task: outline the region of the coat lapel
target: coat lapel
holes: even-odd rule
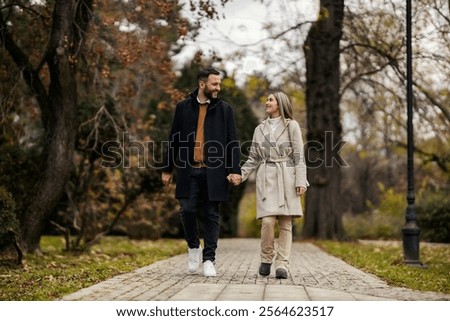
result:
[[[271,147],[275,146],[275,144],[270,138],[270,125],[268,121],[266,120],[264,120],[261,127],[261,133],[264,139]]]
[[[261,129],[262,129],[263,136],[270,142],[270,125],[268,121],[267,120],[267,119],[263,121],[263,125]]]
[[[271,135],[270,134],[271,130],[270,125],[267,119],[262,122],[263,126],[261,126],[261,130],[265,140],[269,145],[271,149],[273,148],[278,155],[280,155],[279,146],[280,143],[284,143],[278,141],[285,131],[287,130],[288,122],[286,124],[282,123],[279,124],[276,129],[273,136],[273,139],[270,139]]]

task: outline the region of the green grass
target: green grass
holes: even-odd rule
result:
[[[54,300],[63,296],[107,279],[119,274],[125,273],[177,254],[184,253],[186,249],[184,240],[133,241],[123,237],[105,237],[100,244],[93,247],[89,252],[78,254],[63,251],[64,246],[62,237],[44,237],[41,242],[41,247],[45,254],[41,257],[30,255],[26,256],[24,265],[20,267],[5,261],[0,261],[0,300],[4,301],[9,300],[13,301],[32,300]]]
[[[441,245],[435,244],[421,244],[420,255],[420,261],[426,265],[426,268],[420,268],[407,266],[403,264],[403,255],[401,243],[397,242],[377,243],[340,242],[326,241],[317,241],[316,244],[330,254],[339,257],[351,265],[357,267],[366,272],[371,273],[387,281],[390,285],[408,288],[423,291],[430,291],[450,294],[450,245],[446,244]]]

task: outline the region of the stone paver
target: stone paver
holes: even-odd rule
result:
[[[147,301],[167,301],[171,300],[182,301],[220,301],[227,300],[238,301],[242,300],[271,301],[323,301],[415,300],[450,300],[450,295],[431,292],[422,292],[390,286],[382,280],[349,265],[343,261],[326,253],[310,243],[294,243],[292,249],[289,276],[285,281],[274,278],[274,271],[267,277],[258,276],[259,258],[259,239],[220,239],[216,259],[217,278],[207,278],[202,275],[202,269],[193,275],[186,272],[187,254],[179,255],[150,265],[129,273],[121,275],[66,296],[61,300]]]

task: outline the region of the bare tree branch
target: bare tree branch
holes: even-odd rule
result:
[[[44,85],[39,76],[38,70],[33,69],[28,56],[15,42],[2,15],[0,13],[0,43],[3,44],[18,68],[21,72],[26,82],[35,95],[42,112],[43,123],[45,127],[49,116],[49,106],[47,90]]]
[[[450,20],[449,16],[445,15],[436,3],[434,7],[433,7],[443,19],[445,19],[450,25]],[[448,0],[448,9],[450,12],[450,0]]]
[[[421,149],[416,146],[414,146],[414,150],[421,155],[425,157],[426,157],[428,162],[435,162],[441,170],[442,170],[447,173],[450,172],[450,169],[448,164],[450,161],[449,157],[443,157],[434,153],[427,152]],[[399,141],[392,141],[392,143],[394,143],[401,147],[406,148],[407,148],[407,144],[404,143]]]
[[[361,43],[354,43],[342,48],[341,52],[356,46],[368,48],[374,50],[378,54],[383,57],[387,59],[389,64],[401,77],[402,81],[406,80],[406,75],[399,66],[398,59],[390,54],[373,45]],[[442,104],[427,90],[422,86],[413,80],[413,84],[415,88],[425,95],[428,100],[442,112],[446,119],[450,122],[450,112],[447,107]]]
[[[373,69],[366,72],[361,73],[352,78],[347,84],[343,85],[341,91],[339,95],[341,98],[347,89],[364,77],[376,74],[381,71],[383,70],[391,64],[387,63],[377,68]]]

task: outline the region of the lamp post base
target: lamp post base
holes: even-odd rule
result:
[[[414,221],[409,221],[402,230],[403,236],[403,247],[404,259],[403,263],[409,266],[425,268],[426,266],[420,262],[419,257],[419,241],[420,229]]]
[[[412,267],[426,269],[428,266],[419,261],[413,261],[405,260],[403,261],[404,265],[406,265]]]

